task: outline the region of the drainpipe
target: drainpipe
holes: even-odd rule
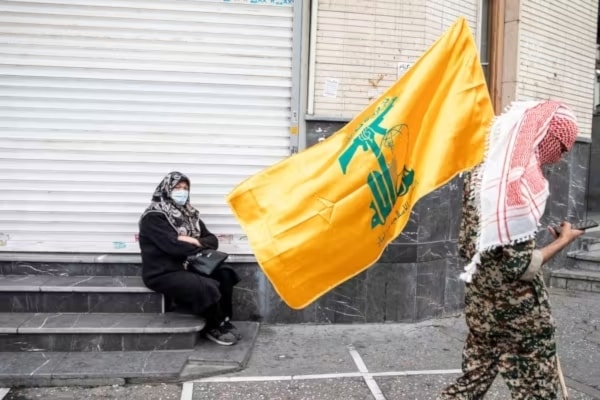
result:
[[[318,19],[317,17],[319,0],[311,0],[310,25],[309,55],[308,93],[307,100],[307,115],[314,115],[315,83],[316,53],[317,31],[317,23]]]

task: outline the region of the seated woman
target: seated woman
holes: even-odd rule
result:
[[[209,277],[186,270],[184,266],[188,257],[196,254],[204,248],[218,249],[218,238],[210,232],[199,217],[199,212],[190,204],[189,197],[190,180],[180,172],[171,172],[163,179],[154,192],[151,203],[141,217],[139,224],[139,242],[142,259],[142,278],[147,287],[173,300],[177,306],[189,309],[192,313],[205,317],[207,322],[205,335],[210,340],[221,345],[233,345],[241,338],[237,330],[230,321],[232,314],[232,298],[233,288],[239,281],[237,274],[228,265],[221,265]]]

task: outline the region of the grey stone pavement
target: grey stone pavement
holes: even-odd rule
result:
[[[262,325],[247,369],[233,374],[216,376],[182,384],[170,384],[115,386],[88,388],[64,387],[48,388],[13,389],[6,395],[5,400],[45,399],[54,400],[96,399],[159,400],[175,399],[188,400],[236,400],[251,399],[280,400],[413,399],[431,399],[458,376],[455,372],[460,368],[461,352],[466,330],[462,314],[441,319],[414,324],[322,325]],[[554,313],[558,327],[559,354],[569,390],[569,398],[576,400],[600,399],[600,294],[551,290]],[[509,393],[499,377],[485,399],[510,399]]]

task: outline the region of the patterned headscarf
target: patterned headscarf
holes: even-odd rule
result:
[[[538,159],[541,165],[555,163],[561,160],[562,154],[570,150],[575,142],[578,130],[575,118],[571,115],[562,115],[557,113],[550,121],[547,133],[538,146]]]
[[[140,221],[149,213],[160,213],[164,215],[175,230],[180,235],[190,236],[196,238],[200,238],[201,232],[199,221],[199,212],[191,205],[189,197],[185,205],[181,206],[177,205],[170,196],[176,185],[183,181],[188,183],[190,187],[190,181],[184,174],[175,171],[166,175],[154,192],[151,203],[142,215]]]
[[[480,256],[483,251],[533,238],[539,226],[549,194],[548,183],[543,175],[541,166],[559,161],[563,153],[571,149],[576,139],[578,131],[576,119],[572,110],[563,104],[555,101],[514,102],[507,110],[494,121],[490,134],[487,153],[484,162],[474,171],[471,188],[479,216],[477,235],[476,253],[460,278],[469,282],[480,261]]]

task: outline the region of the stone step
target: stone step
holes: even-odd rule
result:
[[[54,253],[17,253],[0,251],[0,274],[9,275],[40,275],[63,276],[141,276],[141,258],[139,254],[76,254]],[[231,254],[228,259],[228,263],[256,263],[255,257],[250,255],[241,255]]]
[[[591,250],[587,251],[583,250],[578,251],[569,253],[569,257],[576,260],[576,268],[582,270],[587,271],[600,272],[600,249],[595,250]]]
[[[141,275],[141,259],[139,255],[129,254],[120,255],[116,254],[74,254],[30,253],[26,254],[12,253],[0,253],[0,274],[9,275],[38,275],[61,276],[137,276]]]
[[[87,352],[110,351],[142,351],[191,349],[195,346],[199,333],[205,327],[205,320],[194,315],[174,313],[160,314],[136,313],[129,314],[105,313],[0,313],[0,351],[6,352],[28,351],[33,352]]]
[[[600,293],[600,272],[592,271],[572,270],[563,269],[559,270],[551,271],[550,283],[551,287],[563,289],[567,289]]]
[[[146,288],[140,276],[61,276],[39,275],[0,275],[0,312],[41,312],[46,313],[63,312],[86,313],[96,312],[105,313],[160,313],[164,311],[163,296]]]
[[[581,237],[580,241],[582,250],[585,251],[600,251],[600,230],[598,231],[586,232],[586,234]]]
[[[199,340],[193,349],[179,350],[133,351],[114,351],[98,352],[93,354],[82,352],[3,352],[0,356],[0,387],[31,386],[93,386],[118,384],[155,383],[186,381],[219,374],[238,371],[246,367],[258,333],[259,324],[255,322],[234,322],[244,338],[235,345],[227,347],[221,346],[204,339]]]

